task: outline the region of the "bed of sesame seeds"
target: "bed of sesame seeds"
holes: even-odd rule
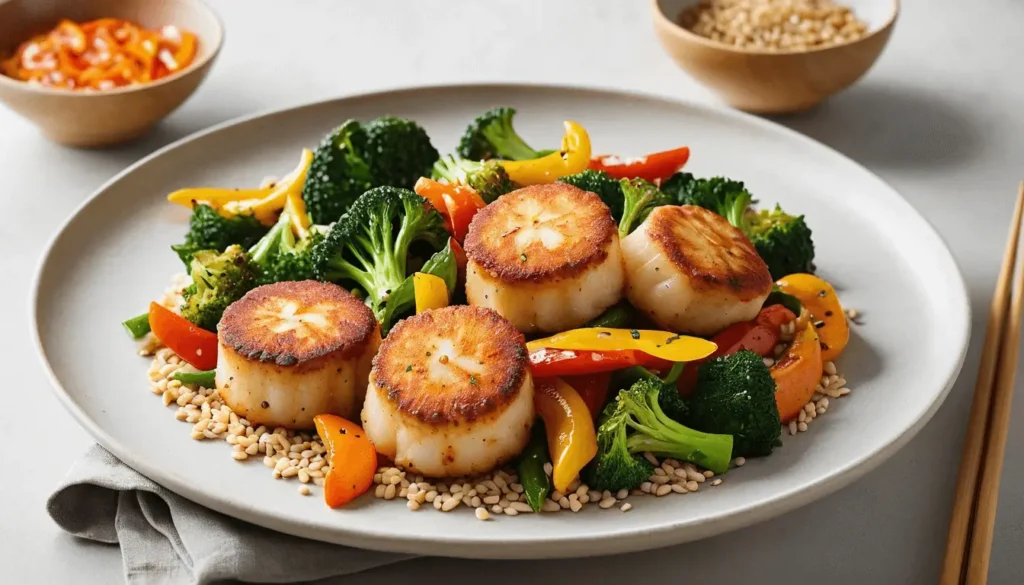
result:
[[[238,463],[260,458],[275,480],[298,480],[298,493],[303,496],[314,494],[310,486],[322,486],[329,469],[326,447],[316,434],[252,424],[232,411],[221,399],[216,390],[183,384],[172,377],[177,371],[196,371],[172,351],[150,336],[143,340],[140,355],[153,357],[148,373],[151,392],[160,396],[165,407],[175,407],[175,418],[190,425],[190,436],[196,440],[223,441],[232,446],[229,456]],[[478,520],[489,521],[498,517],[533,513],[514,469],[504,468],[480,476],[431,480],[393,466],[380,466],[374,476],[372,492],[376,499],[405,501],[409,511],[429,509],[446,512],[470,507]],[[579,512],[586,507],[627,512],[634,506],[627,498],[644,496],[661,497],[673,494],[684,495],[697,492],[703,487],[716,487],[723,484],[723,479],[690,463],[670,459],[660,460],[646,452],[643,456],[655,466],[653,474],[636,489],[614,491],[592,489],[576,478],[565,493],[553,491],[543,503],[540,513]],[[811,422],[828,411],[830,401],[850,394],[845,378],[837,372],[835,364],[826,361],[822,378],[815,393],[797,419],[784,426],[791,436],[808,430]],[[180,293],[190,283],[187,275],[176,275],[161,301],[164,306],[176,311],[182,302]],[[802,315],[796,321],[783,325],[781,342],[775,349],[776,357],[780,356],[807,315]],[[733,468],[745,466],[746,458],[738,457],[733,462]],[[847,314],[851,321],[857,318],[856,311],[850,310]],[[548,462],[544,472],[550,477],[553,469]],[[766,366],[775,362],[771,358],[765,358]]]

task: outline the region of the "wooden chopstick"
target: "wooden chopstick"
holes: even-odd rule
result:
[[[974,523],[968,556],[966,581],[966,585],[985,585],[987,580],[1000,483],[1010,419],[1010,412],[1014,389],[1020,345],[1022,315],[1024,311],[1024,269],[1018,268],[1013,288],[1008,326],[1003,339],[998,365],[998,373],[993,393],[988,433],[977,499]],[[1020,190],[1024,197],[1024,183]]]
[[[1020,344],[1021,316],[1024,309],[1024,270],[1019,270],[1013,282],[1024,206],[1024,182],[1021,182],[1002,265],[991,304],[983,348],[956,487],[956,496],[948,533],[946,553],[939,585],[985,585],[987,578],[1000,476],[1002,468],[1016,368],[1016,359]]]

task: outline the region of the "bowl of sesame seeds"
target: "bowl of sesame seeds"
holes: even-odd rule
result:
[[[794,0],[652,0],[651,4],[656,32],[662,45],[674,61],[695,79],[713,91],[732,107],[755,113],[789,113],[808,109],[859,80],[874,64],[886,46],[899,12],[899,0]]]

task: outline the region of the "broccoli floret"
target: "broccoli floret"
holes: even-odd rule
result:
[[[725,473],[730,463],[733,450],[733,437],[727,434],[712,434],[689,428],[669,417],[660,406],[660,397],[666,384],[659,380],[645,379],[637,382],[627,390],[621,391],[616,400],[620,408],[627,412],[627,423],[635,432],[628,436],[627,447],[632,453],[649,452],[691,462],[716,473]]]
[[[312,226],[305,237],[297,240],[291,225],[291,213],[286,208],[268,234],[249,250],[251,260],[256,272],[257,285],[269,284],[277,282],[310,280],[315,278],[312,259],[312,250],[316,243],[323,239],[323,231],[327,229],[322,226]]]
[[[605,172],[587,169],[582,172],[560,178],[559,181],[596,194],[609,207],[613,218],[617,221],[621,219],[623,211],[624,197],[620,181],[612,177]]]
[[[587,484],[598,489],[606,489],[612,491],[635,488],[649,479],[654,469],[652,464],[642,457],[630,452],[627,446],[628,440],[629,426],[626,421],[627,413],[618,407],[617,401],[613,401],[606,406],[601,415],[597,436],[598,451],[595,457],[582,472]]]
[[[392,117],[380,117],[363,124],[355,120],[349,120],[327,135],[315,150],[302,195],[313,222],[326,225],[339,219],[361,194],[374,187],[383,186],[411,187],[420,176],[427,175],[439,155],[425,131],[413,121]]]
[[[355,120],[348,120],[325,137],[315,150],[302,193],[303,199],[314,223],[328,224],[337,220],[361,194],[374,185],[369,162],[365,158],[367,147],[367,135],[361,124]]]
[[[745,194],[750,197],[743,182],[737,181],[722,177],[715,177],[708,179],[695,178],[692,174],[679,172],[673,175],[663,183],[660,188],[667,195],[678,205],[693,205],[705,208],[727,217],[726,210],[740,195]]]
[[[670,197],[661,192],[657,186],[643,179],[622,179],[620,182],[624,200],[622,217],[619,223],[619,235],[621,239],[629,234],[635,226],[643,222],[653,209],[659,206],[671,204]]]
[[[193,254],[202,250],[214,250],[220,253],[233,244],[248,249],[265,235],[269,228],[250,215],[241,215],[230,217],[224,217],[214,208],[205,204],[196,204],[193,209],[184,243],[172,246],[187,268],[191,265]]]
[[[367,295],[369,305],[380,321],[384,316],[389,297],[406,280],[410,246],[417,241],[424,241],[435,251],[442,249],[447,242],[448,236],[441,215],[421,197],[409,190],[392,187],[378,187],[363,194],[312,250],[313,267],[318,280],[356,283]]]
[[[184,302],[181,308],[181,314],[191,322],[204,329],[214,331],[225,309],[255,286],[255,275],[246,252],[239,245],[231,245],[223,252],[212,250],[205,250],[194,253],[191,261],[190,272],[193,282],[184,292]]]
[[[675,384],[685,367],[684,363],[675,363],[666,375],[663,380],[648,369],[640,366],[633,366],[613,373],[612,383],[614,388],[627,388],[641,380],[646,380],[661,383],[658,399],[659,404],[664,413],[677,422],[683,423],[688,418],[688,405],[680,395],[678,389]]]
[[[472,160],[498,159],[523,160],[538,158],[552,151],[535,151],[516,132],[513,125],[513,119],[517,110],[507,107],[497,107],[481,114],[467,127],[460,141],[457,152],[460,157]]]
[[[390,186],[406,188],[412,188],[418,178],[429,175],[432,167],[439,157],[439,152],[432,144],[426,131],[414,121],[396,117],[387,116],[372,119],[364,125],[366,137],[366,159],[369,163],[373,186]]]
[[[775,399],[776,386],[762,358],[754,352],[743,350],[736,353],[708,361],[699,365],[696,386],[689,400],[689,415],[685,422],[692,427],[707,432],[731,434],[734,438],[734,456],[760,456],[769,455],[774,447],[781,445],[781,422]]]
[[[804,216],[793,216],[786,213],[777,205],[774,210],[764,210],[748,213],[745,218],[743,230],[754,245],[758,253],[768,266],[772,278],[776,280],[790,274],[814,271],[814,248],[811,231],[804,220]]]
[[[487,160],[478,162],[449,155],[439,159],[434,165],[432,175],[435,180],[445,180],[451,183],[461,183],[471,187],[489,204],[501,196],[519,188],[517,184],[512,181],[505,170],[497,160]]]
[[[665,400],[671,408],[682,407],[674,385],[659,379],[649,372],[641,371],[636,373],[640,377],[627,389],[621,390],[616,398],[603,410],[597,436],[598,452],[587,471],[588,483],[600,489],[631,489],[647,479],[651,471],[650,464],[635,455],[645,452],[691,462],[717,473],[725,473],[732,457],[733,437],[727,434],[711,434],[688,428],[668,415],[662,405]]]

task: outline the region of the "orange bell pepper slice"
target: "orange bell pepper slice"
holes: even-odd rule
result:
[[[569,486],[583,468],[597,453],[596,432],[591,414],[585,402],[574,388],[559,378],[541,378],[534,381],[534,401],[535,409],[544,422],[553,469],[552,479],[555,489],[562,492],[567,492]]]
[[[446,228],[457,242],[462,243],[468,231],[469,225],[476,213],[487,205],[477,192],[468,186],[438,182],[422,176],[413,187],[415,192],[429,201],[434,208],[444,217]]]
[[[832,285],[826,281],[814,275],[799,273],[785,276],[775,283],[784,292],[797,298],[810,314],[821,342],[822,361],[834,361],[844,350],[849,340],[850,330],[844,310]]]
[[[771,367],[770,372],[776,384],[775,398],[782,423],[787,423],[797,417],[807,402],[811,399],[820,380],[823,370],[822,351],[820,341],[813,324],[809,323],[798,334],[783,356]]]
[[[199,370],[212,370],[217,366],[218,343],[216,334],[200,328],[186,319],[156,302],[151,302],[149,309],[149,320],[151,331],[162,343],[173,351],[184,360]]]
[[[313,417],[317,433],[327,448],[330,469],[324,480],[324,502],[331,508],[339,508],[367,491],[373,483],[373,477],[377,468],[377,454],[374,446],[360,426],[339,416],[328,414],[321,414]]]

